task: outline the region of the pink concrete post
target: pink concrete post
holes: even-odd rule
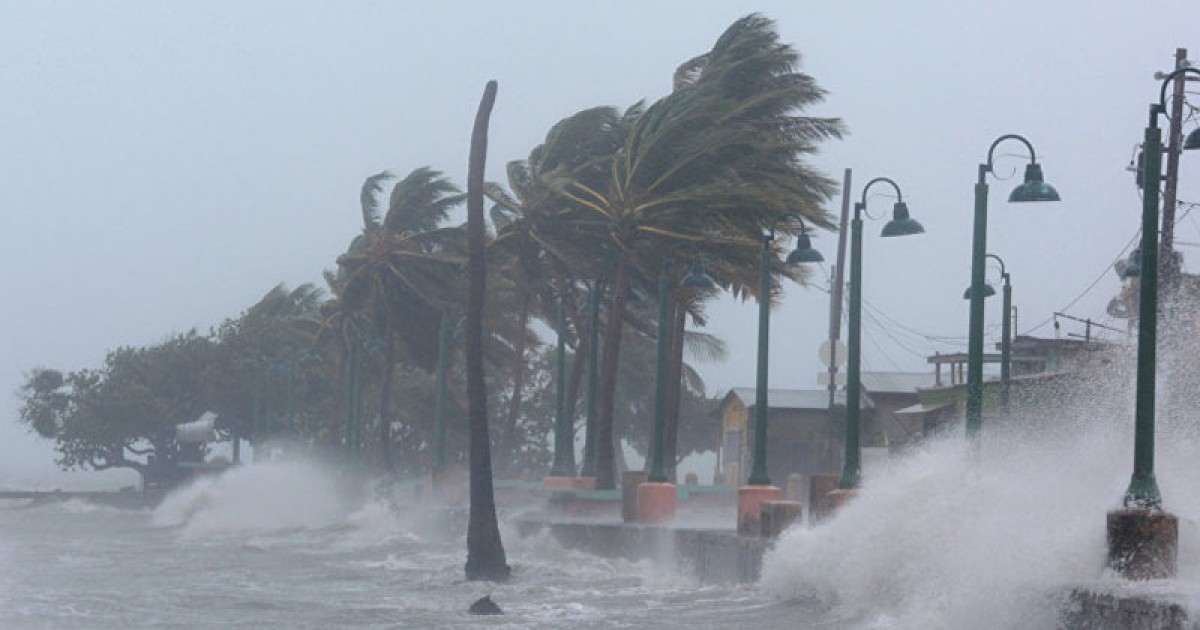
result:
[[[782,499],[782,489],[772,486],[758,486],[751,485],[739,487],[738,492],[738,534],[744,536],[761,536],[761,524],[760,517],[761,503],[765,501],[778,501]]]
[[[645,523],[658,523],[672,520],[675,516],[677,499],[675,485],[670,483],[659,483],[650,482],[637,485],[637,503],[638,521]]]

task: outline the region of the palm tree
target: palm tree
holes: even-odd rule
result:
[[[349,307],[366,313],[382,353],[379,381],[379,435],[380,457],[385,467],[390,468],[391,423],[394,415],[391,402],[396,365],[401,357],[427,370],[432,370],[436,359],[436,341],[442,305],[456,298],[463,245],[463,231],[458,228],[439,228],[451,209],[461,202],[460,190],[436,171],[424,166],[415,170],[393,186],[386,212],[382,212],[378,198],[383,181],[391,177],[386,171],[366,179],[360,195],[364,228],[345,254],[338,259],[340,278]]]
[[[621,333],[629,284],[646,278],[663,251],[677,243],[687,242],[708,259],[718,261],[725,274],[715,278],[738,293],[753,290],[740,282],[757,263],[755,254],[763,231],[784,212],[797,212],[809,218],[814,225],[832,226],[820,205],[837,190],[834,182],[807,166],[800,157],[815,151],[820,141],[841,135],[841,124],[835,120],[795,116],[791,113],[824,97],[812,78],[794,70],[799,56],[788,46],[779,42],[771,21],[754,14],[735,22],[718,40],[711,51],[686,62],[677,72],[675,90],[643,111],[628,112],[613,129],[623,133],[622,147],[611,156],[605,179],[594,186],[579,178],[562,178],[558,189],[565,197],[590,210],[603,226],[595,236],[608,241],[616,262],[612,272],[613,304],[604,341],[597,442],[597,488],[615,487],[610,436]]]
[[[498,527],[493,486],[483,358],[483,330],[486,275],[485,254],[485,228],[483,214],[483,174],[486,158],[488,125],[497,90],[497,82],[489,81],[482,96],[472,132],[467,187],[467,267],[466,368],[470,433],[470,494],[465,573],[468,580],[482,579],[493,580],[506,579],[512,572],[507,563]]]
[[[497,236],[488,248],[492,270],[501,269],[501,277],[511,278],[515,285],[515,310],[519,325],[526,326],[535,317],[554,327],[556,303],[575,279],[598,279],[605,273],[603,251],[588,250],[588,241],[580,241],[578,219],[597,223],[557,193],[556,183],[567,173],[582,181],[592,182],[602,175],[604,162],[618,147],[610,130],[619,115],[612,108],[596,107],[581,111],[555,124],[542,143],[534,148],[526,159],[509,162],[506,169],[509,192],[494,183],[486,183],[484,193],[494,204],[490,212]],[[501,453],[512,451],[517,420],[520,416],[530,352],[541,341],[531,336],[513,348],[510,371],[513,385],[501,431]]]

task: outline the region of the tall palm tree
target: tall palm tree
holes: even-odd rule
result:
[[[486,288],[485,242],[486,235],[483,214],[483,175],[486,159],[488,125],[497,90],[497,82],[489,81],[482,96],[472,132],[467,185],[467,270],[466,367],[470,432],[470,492],[465,573],[468,580],[480,579],[495,580],[507,578],[512,572],[506,560],[498,526],[493,485],[487,410],[487,395],[484,379],[483,344],[484,303]]]
[[[401,357],[430,371],[436,360],[436,341],[442,305],[456,299],[464,246],[462,229],[439,227],[453,207],[463,200],[459,189],[437,171],[421,166],[393,186],[385,212],[378,199],[384,182],[392,176],[384,171],[365,180],[360,194],[364,231],[354,239],[347,253],[338,258],[339,274],[349,306],[366,313],[381,351],[378,422],[380,457],[384,466],[390,468],[391,425],[393,417],[391,398],[396,366]]]
[[[564,288],[578,279],[600,279],[607,271],[605,251],[592,248],[595,239],[581,240],[579,221],[598,222],[558,194],[557,183],[569,172],[573,178],[590,183],[598,180],[603,176],[605,162],[618,147],[611,130],[620,115],[610,107],[593,107],[579,112],[555,124],[526,159],[509,162],[506,168],[508,191],[494,183],[485,184],[484,193],[494,204],[490,212],[497,236],[489,246],[489,264],[515,283],[515,312],[522,327],[536,317],[553,328],[557,301],[564,295]],[[512,391],[501,429],[501,453],[511,452],[522,403],[530,350],[542,341],[533,336],[513,347],[511,366]],[[578,318],[572,312],[571,322],[576,333],[568,337],[578,339]]]
[[[764,230],[783,212],[798,212],[819,226],[832,226],[821,206],[837,189],[834,182],[803,163],[801,156],[814,152],[821,141],[842,134],[839,121],[796,116],[792,113],[823,98],[823,93],[810,77],[794,70],[799,56],[788,46],[779,42],[771,21],[754,14],[732,24],[709,52],[686,62],[677,72],[675,90],[643,111],[628,115],[613,129],[626,130],[621,147],[611,158],[605,179],[595,186],[579,179],[562,178],[559,192],[590,212],[605,225],[599,238],[610,241],[615,258],[612,280],[614,302],[606,331],[598,409],[597,488],[614,488],[610,436],[621,333],[629,284],[647,277],[666,248],[685,242],[732,273],[717,279],[737,292],[748,291],[747,285],[733,285],[757,267],[756,254]]]

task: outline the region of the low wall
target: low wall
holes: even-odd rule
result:
[[[1190,620],[1185,605],[1187,598],[1156,594],[1152,597],[1134,594],[1107,592],[1085,588],[1075,588],[1068,591],[1060,615],[1059,626],[1060,630],[1195,630],[1200,629],[1200,622]]]
[[[565,522],[548,519],[541,515],[525,515],[515,519],[520,535],[527,536],[546,531],[565,547],[585,551],[599,556],[634,560],[647,559],[672,564],[678,571],[694,576],[703,583],[752,582],[759,578],[764,554],[770,542],[755,538],[740,538],[732,531],[681,528],[611,522]]]

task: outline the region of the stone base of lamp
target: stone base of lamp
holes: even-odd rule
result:
[[[1166,579],[1175,577],[1177,564],[1178,522],[1174,515],[1159,510],[1137,509],[1122,509],[1110,511],[1107,516],[1108,566],[1128,580]]]
[[[675,484],[647,482],[637,486],[637,509],[638,521],[644,523],[659,523],[672,520],[675,516],[677,499],[676,488]]]
[[[760,504],[761,536],[768,539],[774,539],[793,524],[801,520],[802,514],[802,504],[797,501],[782,500],[784,501],[764,501]]]
[[[828,493],[836,489],[841,474],[832,473],[813,475],[809,481],[809,519],[811,524],[818,524],[833,514],[829,502]]]
[[[855,499],[861,490],[855,489],[842,489],[838,488],[826,494],[826,501],[829,511],[828,516],[833,516],[847,504]]]
[[[779,487],[769,486],[747,485],[738,488],[738,535],[759,537],[762,533],[761,520],[761,503],[768,501],[781,501],[783,494]]]

